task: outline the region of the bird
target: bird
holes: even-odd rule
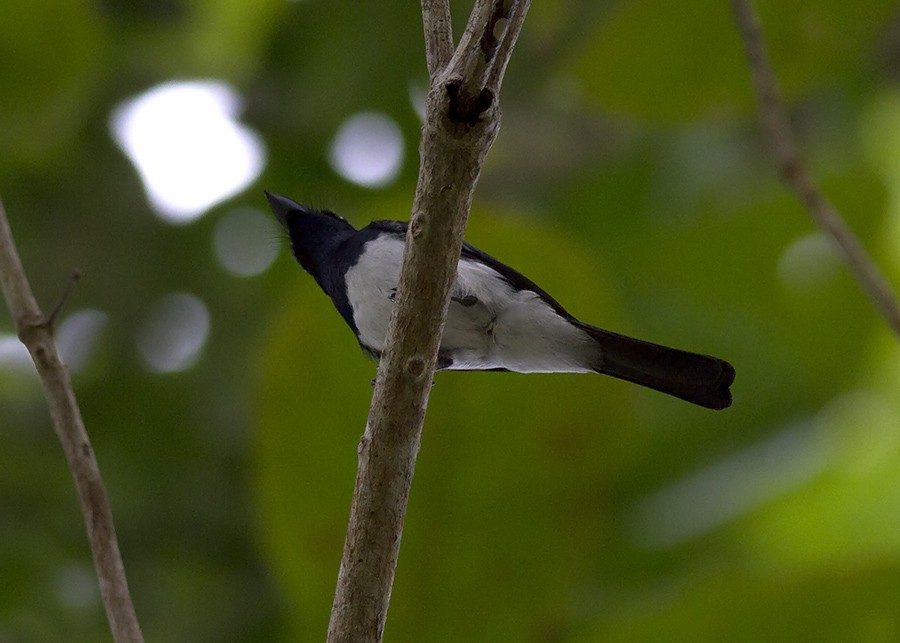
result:
[[[732,405],[731,385],[736,375],[733,366],[724,359],[663,346],[596,327],[578,320],[542,288],[516,270],[466,242],[462,248],[435,367],[439,370],[477,370],[528,373],[600,373],[646,387],[706,408],[720,410]],[[335,213],[302,205],[286,197],[264,191],[272,212],[289,237],[293,255],[302,268],[315,279],[355,335],[364,353],[377,361],[383,351],[401,268],[408,223],[391,220],[376,220],[359,229]]]

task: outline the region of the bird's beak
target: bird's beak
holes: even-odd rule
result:
[[[298,204],[288,198],[266,191],[264,191],[270,207],[277,219],[284,229],[289,231],[288,217],[292,212],[296,212],[299,208]]]

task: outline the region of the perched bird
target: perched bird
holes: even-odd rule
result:
[[[718,358],[674,349],[618,334],[580,322],[540,287],[514,269],[469,244],[463,246],[438,356],[438,369],[465,370],[501,370],[519,372],[597,372],[639,384],[707,408],[724,409],[732,402],[729,387],[736,374],[731,364]],[[305,207],[283,196],[265,192],[272,210],[290,237],[293,253],[302,268],[313,276],[355,334],[363,351],[377,359],[383,349],[401,268],[407,223],[380,219],[359,230],[335,213]]]

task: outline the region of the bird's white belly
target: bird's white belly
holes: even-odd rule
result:
[[[454,361],[450,369],[478,369],[501,368],[517,372],[586,372],[590,370],[586,357],[595,346],[587,334],[563,318],[534,292],[526,290],[516,290],[505,284],[502,301],[494,300],[493,307],[483,308],[478,304],[468,308],[452,301],[441,344],[442,349],[450,351]]]
[[[520,372],[583,372],[591,370],[588,366],[594,343],[586,333],[561,316],[533,291],[515,289],[491,267],[469,260],[459,262],[456,282],[441,342],[441,351],[454,360],[451,369],[472,370],[499,368]],[[361,343],[379,352],[383,349],[393,305],[392,295],[398,285],[403,253],[403,240],[395,238],[380,238],[367,244],[357,263],[346,275],[347,292]]]

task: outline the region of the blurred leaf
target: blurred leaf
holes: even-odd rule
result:
[[[98,66],[104,52],[107,39],[101,24],[87,3],[72,1],[56,3],[36,3],[13,0],[6,3],[0,13],[0,93],[5,98],[0,104],[0,148],[4,151],[0,158],[0,177],[18,164],[38,163],[47,151],[59,153],[66,149],[67,143],[86,119],[86,110],[100,72]]]
[[[864,566],[832,569],[810,574],[803,573],[786,575],[762,569],[715,569],[657,589],[657,600],[650,604],[621,606],[588,634],[576,638],[578,642],[599,641],[609,642],[642,640],[755,642],[760,640],[841,642],[850,640],[874,643],[893,640],[896,636],[898,625],[894,606],[900,598],[900,569],[896,565]]]
[[[264,58],[262,54],[267,45],[270,33],[282,19],[289,7],[282,0],[268,0],[248,3],[237,0],[203,0],[195,3],[193,20],[187,25],[192,29],[187,39],[192,51],[192,57],[198,69],[208,74],[241,78],[255,72]]]
[[[605,22],[599,22],[596,36],[590,39],[575,66],[589,100],[609,111],[656,121],[671,121],[698,117],[706,113],[747,111],[753,106],[749,72],[745,69],[743,48],[733,22],[730,3],[711,0],[693,0],[671,3],[640,0],[619,3]],[[895,9],[894,3],[887,0],[869,0],[851,5],[838,0],[819,2],[759,2],[762,25],[775,70],[789,99],[801,95],[822,84],[838,82],[856,74],[859,57],[870,57],[873,38]]]

